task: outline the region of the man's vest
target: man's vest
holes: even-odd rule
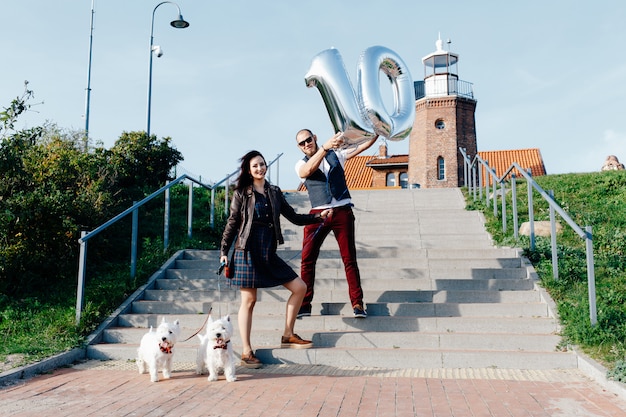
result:
[[[335,152],[330,150],[325,157],[330,166],[328,177],[319,168],[303,181],[307,189],[312,208],[331,203],[333,197],[337,200],[351,198],[346,184],[344,171]],[[305,162],[309,160],[308,155],[303,158]]]

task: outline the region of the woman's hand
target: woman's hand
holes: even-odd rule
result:
[[[320,217],[324,219],[331,217],[333,213],[333,210],[331,209],[326,209],[321,212],[320,213]]]
[[[220,263],[226,264],[227,266],[228,262],[228,257],[226,256],[221,256],[220,259]]]

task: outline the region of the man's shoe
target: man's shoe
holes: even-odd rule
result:
[[[252,351],[247,354],[248,355],[242,354],[241,357],[241,366],[251,369],[257,369],[263,366],[259,359],[255,357],[254,353]]]
[[[304,305],[302,306],[301,306],[297,315],[297,318],[307,317],[311,316],[311,305]]]
[[[304,349],[311,348],[313,345],[312,341],[304,340],[300,338],[297,334],[293,334],[293,335],[288,337],[284,336],[281,337],[281,348]]]
[[[354,317],[359,318],[366,318],[367,316],[367,314],[365,310],[361,304],[356,304],[353,308]]]

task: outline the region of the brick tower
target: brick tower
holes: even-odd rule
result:
[[[465,148],[468,156],[472,159],[477,151],[475,120],[476,101],[473,96],[472,84],[458,79],[457,64],[459,55],[443,50],[441,38],[436,41],[436,51],[422,58],[425,71],[424,81],[414,81],[416,100],[416,113],[413,128],[410,135],[408,173],[409,184],[413,187],[430,188],[451,188],[465,185],[463,158],[458,148]]]

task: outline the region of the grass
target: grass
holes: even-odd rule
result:
[[[612,171],[582,174],[551,175],[533,178],[546,191],[553,190],[555,200],[581,228],[592,225],[597,309],[597,324],[592,326],[590,320],[587,279],[586,255],[584,242],[557,213],[557,221],[564,227],[557,237],[558,269],[558,280],[554,279],[552,268],[551,246],[550,237],[537,237],[535,248],[531,251],[529,237],[521,236],[517,241],[513,238],[511,206],[511,192],[507,193],[507,231],[502,231],[500,199],[498,202],[498,218],[493,216],[493,206],[486,207],[484,201],[476,201],[467,196],[468,208],[484,211],[488,229],[497,245],[521,247],[538,272],[541,283],[555,301],[563,329],[562,334],[566,343],[579,346],[583,351],[609,368],[609,376],[618,380],[626,380],[626,261],[626,171]],[[528,204],[526,182],[518,180],[516,188],[517,192],[519,224],[528,220]],[[534,191],[533,206],[535,221],[549,220],[549,205]]]
[[[76,326],[76,288],[55,288],[20,299],[10,299],[6,297],[0,300],[0,334],[5,342],[0,345],[0,364],[4,364],[0,369],[4,370],[34,362],[84,345],[85,338],[138,287],[175,252],[175,248],[163,253],[162,242],[144,242],[144,247],[148,247],[150,253],[159,254],[142,257],[138,262],[136,280],[129,280],[128,265],[113,266],[90,279],[85,288],[86,298],[80,325]]]

